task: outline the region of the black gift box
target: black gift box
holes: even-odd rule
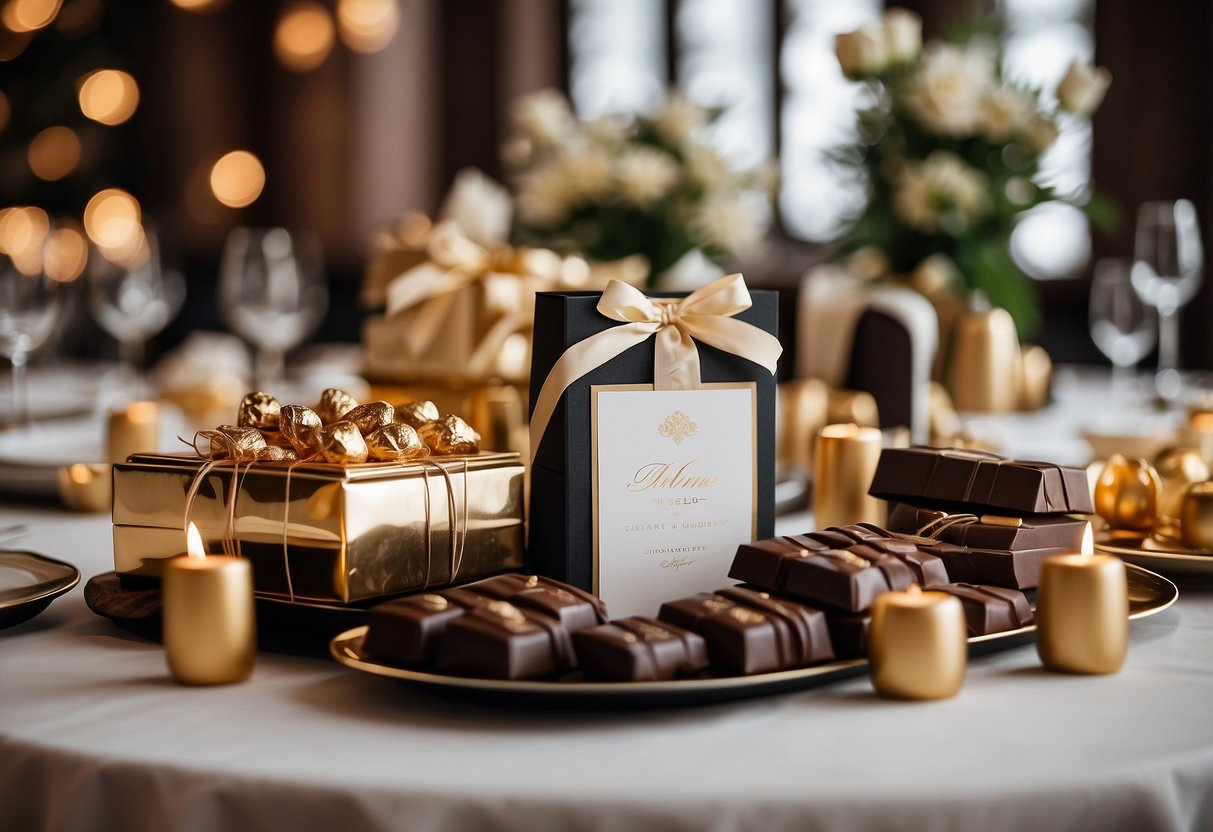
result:
[[[537,573],[592,590],[594,571],[592,453],[590,390],[592,385],[653,383],[654,338],[649,338],[575,381],[563,394],[534,455],[531,474],[528,556],[530,567]],[[758,364],[698,342],[702,382],[752,382],[756,383],[757,477],[757,540],[774,536],[775,377]],[[531,374],[530,403],[532,413],[544,381],[559,358],[570,346],[620,323],[597,312],[600,292],[550,292],[536,295]],[[777,291],[750,290],[752,306],[732,317],[777,335]],[[681,298],[680,293],[650,293],[654,298]]]

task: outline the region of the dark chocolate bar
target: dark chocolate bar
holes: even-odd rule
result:
[[[877,595],[890,590],[905,590],[915,579],[908,565],[893,557],[885,556],[872,561],[846,550],[828,550],[823,552],[792,560],[787,565],[786,578],[781,591],[793,596],[849,612],[861,612],[868,609]]]
[[[993,454],[967,450],[912,447],[908,448],[886,448],[882,453],[869,490],[872,496],[892,501],[902,501],[953,511],[969,511],[976,513],[1054,514],[1059,513],[1089,514],[1094,513],[1085,471],[1044,462],[1008,460]]]
[[[439,592],[423,593],[397,599],[377,605],[369,611],[367,633],[364,640],[364,647],[368,652],[394,663],[413,664],[429,661],[433,655],[435,644],[450,623],[461,616],[465,609],[486,603],[491,599],[463,589],[452,589]]]
[[[940,510],[918,507],[905,503],[895,503],[890,508],[888,523],[890,529],[897,532],[928,536],[945,542],[983,549],[1015,550],[1064,547],[1076,552],[1081,545],[1088,520],[1064,515],[1031,515],[1010,517],[986,514],[949,514]]]
[[[1022,590],[1034,588],[1038,585],[1043,560],[1050,555],[1074,551],[1067,548],[1049,548],[1014,551],[979,549],[947,543],[919,544],[920,551],[941,558],[951,581],[998,586]]]
[[[747,675],[787,669],[830,660],[834,657],[824,613],[798,602],[774,597],[767,593],[749,587],[730,587],[711,594],[704,593],[662,605],[659,619],[698,632],[705,639],[713,662],[725,672]]]
[[[964,610],[968,635],[972,637],[1013,630],[1028,626],[1033,623],[1034,617],[1026,596],[1021,591],[995,586],[984,586],[965,583],[954,583],[933,587],[931,591],[941,591],[960,599]]]
[[[508,602],[495,599],[451,621],[436,648],[435,666],[439,671],[472,676],[512,680],[545,677],[576,667],[576,658],[569,633],[558,621],[543,614],[520,608]]]
[[[850,614],[828,613],[827,622],[831,640],[837,658],[846,659],[863,657],[867,655],[868,645],[868,635],[871,619],[870,613]]]
[[[490,597],[508,601],[516,606],[537,611],[556,619],[571,633],[606,622],[607,618],[605,606],[600,599],[581,589],[542,576],[507,573],[468,584],[464,588]]]
[[[630,617],[582,630],[572,636],[579,662],[587,678],[611,681],[663,681],[695,673],[707,667],[709,662],[706,644],[701,636],[688,630],[650,618]]]
[[[870,539],[867,543],[850,546],[847,551],[863,558],[874,565],[878,564],[882,559],[891,557],[903,563],[910,571],[914,580],[921,588],[950,582],[950,578],[942,558],[919,550],[918,546],[908,541],[893,539]]]
[[[813,553],[828,550],[827,545],[804,535],[771,538],[739,546],[727,577],[758,586],[770,591],[778,591],[783,587],[788,563],[794,559],[808,556]]]

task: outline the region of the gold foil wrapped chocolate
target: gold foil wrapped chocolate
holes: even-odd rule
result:
[[[316,459],[323,462],[342,464],[354,464],[366,462],[368,455],[367,445],[356,425],[349,421],[338,421],[320,428],[315,434],[317,442]]]
[[[424,423],[418,430],[418,434],[435,455],[461,455],[474,454],[479,451],[480,435],[461,418],[453,414],[448,414],[439,420]]]
[[[1196,449],[1190,448],[1174,448],[1163,452],[1156,460],[1156,468],[1160,482],[1158,508],[1161,519],[1173,521],[1180,517],[1180,509],[1184,494],[1189,485],[1210,479],[1210,469]]]
[[[415,459],[429,455],[429,450],[414,428],[406,424],[392,423],[381,427],[369,433],[365,438],[369,459],[377,461],[398,461]]]
[[[260,391],[256,391],[245,395],[239,404],[237,422],[238,426],[262,429],[277,429],[279,425],[281,406],[278,400],[270,394]]]
[[[360,403],[347,392],[334,388],[328,388],[322,392],[320,399],[315,409],[316,413],[325,424],[329,424],[339,421],[344,418],[345,414],[357,407]]]
[[[260,458],[269,461],[295,461],[299,460],[299,455],[294,448],[281,445],[272,444],[268,445]]]
[[[1113,454],[1108,460],[1096,484],[1094,498],[1095,511],[1114,529],[1132,530],[1148,532],[1154,529],[1157,523],[1158,496],[1161,488],[1157,474],[1149,464],[1142,459],[1128,460],[1118,454]]]
[[[210,444],[209,457],[214,458],[229,458],[241,462],[252,461],[262,457],[268,447],[264,437],[257,428],[227,425],[222,425],[214,430],[202,431],[199,437],[208,439]]]
[[[282,434],[302,458],[313,454],[316,447],[315,433],[322,427],[323,423],[319,415],[310,408],[300,405],[287,405],[281,408],[279,427]]]
[[[341,419],[354,422],[364,436],[379,428],[393,423],[394,415],[394,407],[386,401],[374,401],[359,405],[346,412]]]
[[[397,422],[411,426],[415,429],[428,422],[440,420],[442,415],[433,401],[424,400],[422,401],[412,401],[396,405],[394,409],[394,417]]]

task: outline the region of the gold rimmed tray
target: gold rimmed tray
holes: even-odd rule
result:
[[[73,565],[32,552],[11,550],[0,550],[0,628],[13,626],[32,618],[46,608],[54,599],[75,587],[80,579],[80,573]]]
[[[330,643],[330,653],[339,663],[366,673],[398,679],[440,693],[450,693],[500,704],[579,707],[661,707],[691,705],[761,696],[811,687],[867,673],[867,659],[854,659],[785,671],[747,676],[708,676],[662,682],[589,682],[576,673],[557,680],[511,681],[447,675],[384,663],[362,650],[367,626],[360,626],[337,635]],[[1160,613],[1175,602],[1179,593],[1174,583],[1137,565],[1126,564],[1131,620]],[[969,639],[971,656],[983,655],[1032,642],[1036,627],[1032,626]]]
[[[1126,561],[1166,575],[1213,578],[1213,550],[1195,550],[1184,547],[1181,542],[1170,537],[1115,534],[1106,530],[1097,535],[1095,549],[1101,552],[1115,555]]]

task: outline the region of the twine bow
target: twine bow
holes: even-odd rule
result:
[[[732,317],[753,305],[741,273],[723,276],[680,300],[650,299],[632,285],[611,280],[596,306],[600,314],[621,324],[591,336],[568,348],[560,357],[544,381],[531,418],[530,439],[532,463],[552,415],[563,393],[576,381],[636,345],[654,337],[654,390],[688,390],[700,387],[700,360],[696,341],[755,362],[774,375],[782,348],[777,338],[761,329]]]

